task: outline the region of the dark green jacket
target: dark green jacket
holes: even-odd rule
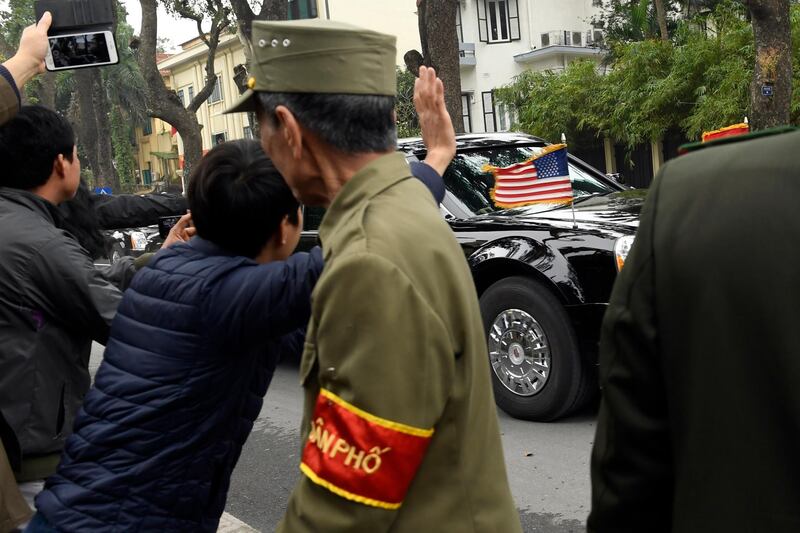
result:
[[[600,360],[603,399],[592,459],[592,510],[588,522],[589,532],[757,532],[784,533],[800,531],[800,308],[800,157],[800,131],[704,149],[667,163],[654,182],[643,212],[635,244],[617,281],[603,325]]]
[[[522,530],[509,489],[489,375],[486,344],[476,295],[465,257],[427,189],[411,175],[403,154],[384,155],[357,173],[344,187],[326,213],[320,231],[326,267],[313,293],[312,315],[300,370],[305,390],[303,476],[292,494],[280,532],[411,532],[483,532],[514,533]]]

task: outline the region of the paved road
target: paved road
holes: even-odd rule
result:
[[[589,454],[594,434],[595,418],[593,413],[581,414],[557,423],[543,424],[513,420],[500,411],[498,415],[500,419],[503,445],[512,492],[518,507],[524,531],[534,533],[582,533],[589,505]],[[299,423],[301,417],[302,401],[296,366],[287,364],[279,367],[252,432],[233,475],[226,511],[235,518],[262,532],[272,532],[283,514],[289,494],[299,476],[298,468],[300,444]],[[101,346],[95,345],[91,366],[99,365]],[[242,526],[229,525],[224,531],[250,531]]]
[[[500,412],[502,439],[512,491],[526,532],[556,533],[583,532],[589,499],[589,453],[594,433],[594,414],[583,414],[555,424],[540,424],[515,420]],[[299,475],[298,465],[300,445],[299,426],[302,403],[296,367],[285,365],[279,367],[260,414],[234,473],[226,511],[261,531],[273,531],[284,511],[289,494]]]

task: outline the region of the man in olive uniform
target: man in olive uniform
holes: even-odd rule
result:
[[[412,177],[404,155],[397,153],[394,111],[396,38],[328,20],[253,23],[254,63],[250,89],[233,111],[256,110],[259,118],[262,145],[302,203],[328,207],[319,231],[326,265],[315,291],[300,375],[306,394],[302,433],[304,441],[300,468],[304,474],[291,497],[279,532],[519,532],[521,527],[508,485],[489,376],[485,339],[470,272],[458,244],[424,186]],[[438,119],[448,120],[437,79]],[[425,69],[421,83],[434,73]]]
[[[589,532],[756,532],[785,533],[800,531],[800,337],[796,323],[800,314],[800,160],[797,156],[800,132],[764,132],[715,142],[666,164],[650,189],[634,245],[615,286],[602,329],[600,369],[603,398],[592,458],[592,509],[588,522]]]

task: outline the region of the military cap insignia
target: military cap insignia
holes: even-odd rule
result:
[[[249,89],[253,89],[255,87],[256,81],[255,77],[250,77],[247,82],[247,86]]]
[[[326,389],[322,389],[317,400],[300,466],[302,472],[313,482],[344,498],[367,505],[387,509],[396,509],[400,507],[427,449],[433,434],[433,429],[421,429],[380,418],[357,408]]]

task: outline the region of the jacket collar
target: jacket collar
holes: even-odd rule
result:
[[[39,214],[51,224],[56,225],[61,219],[61,215],[57,207],[43,198],[33,193],[24,190],[5,187],[0,187],[0,198],[1,198],[24,207]]]
[[[361,169],[344,185],[327,210],[319,228],[319,236],[325,250],[325,258],[329,255],[330,246],[329,238],[336,234],[337,230],[348,221],[360,206],[387,188],[407,178],[411,175],[409,167],[404,154],[397,152],[376,159]]]
[[[211,241],[204,239],[199,236],[194,236],[186,243],[177,244],[174,246],[187,246],[200,253],[206,256],[238,257],[245,261],[256,264],[253,259],[243,257],[229,251]]]
[[[202,238],[198,236],[194,236],[187,243],[188,246],[204,255],[211,256],[233,256],[234,254],[229,252],[211,241]]]

